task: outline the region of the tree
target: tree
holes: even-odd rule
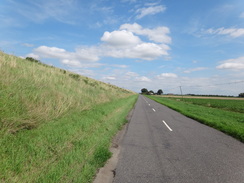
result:
[[[148,92],[149,91],[145,88],[141,89],[141,91],[142,94],[147,94]]]
[[[160,88],[157,92],[157,95],[159,95],[163,94],[162,88],[161,90]]]
[[[154,91],[152,90],[150,90],[149,93],[149,95],[154,95]]]
[[[244,93],[240,93],[239,96],[240,97],[244,97]]]

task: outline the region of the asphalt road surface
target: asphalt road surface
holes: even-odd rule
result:
[[[170,109],[143,96],[139,96],[134,112],[121,145],[121,150],[113,183],[244,183],[244,144],[225,134],[186,117]]]

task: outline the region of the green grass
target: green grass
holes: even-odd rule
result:
[[[0,152],[1,156],[0,173],[1,171],[0,180],[7,182],[91,182],[98,168],[103,165],[106,160],[110,157],[110,153],[108,150],[111,139],[126,121],[126,116],[134,104],[137,98],[135,95],[125,99],[120,99],[113,102],[97,106],[90,110],[82,112],[78,111],[75,111],[61,118],[42,125],[36,129],[22,131],[15,135],[10,134],[1,139],[1,147]]]
[[[205,98],[207,99],[197,98],[173,98],[171,99],[178,100],[183,100],[185,102],[190,103],[195,105],[199,105],[208,107],[221,109],[223,110],[235,112],[244,113],[244,100],[236,100],[238,99],[233,100],[227,99],[228,100],[220,99],[211,99]]]
[[[218,107],[214,108],[208,105],[205,105],[208,100],[208,98],[206,102],[201,101],[206,99],[194,99],[194,101],[190,99],[177,99],[172,99],[164,97],[152,96],[148,96],[149,98],[154,100],[159,103],[163,104],[187,116],[207,125],[215,128],[225,133],[230,135],[243,142],[244,142],[244,116],[243,111],[239,112],[239,110],[243,107],[235,107],[239,109],[235,113],[235,108],[233,107],[230,109],[226,110],[226,107],[224,107],[224,102],[214,101],[216,103],[220,102],[219,103]],[[232,102],[225,100],[226,102],[226,106],[231,103],[233,104],[236,102],[236,106],[237,104],[238,106],[240,101],[233,101]],[[196,102],[198,100],[200,101]]]
[[[24,129],[30,129],[38,127],[40,124],[48,122],[53,119],[55,119],[74,109],[82,111],[91,109],[95,105],[112,101],[117,98],[123,98],[135,94],[130,91],[123,89],[82,76],[43,64],[33,62],[0,52],[0,97],[1,101],[0,106],[0,128],[14,133]]]
[[[37,62],[33,62],[0,52],[0,162],[0,182],[92,182],[98,168],[104,165],[105,161],[111,156],[109,149],[111,139],[126,121],[126,117],[136,101],[137,95],[130,91],[66,71]]]

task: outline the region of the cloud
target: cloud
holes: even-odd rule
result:
[[[198,68],[194,68],[183,71],[185,73],[189,73],[197,71],[205,70],[208,68],[204,67],[196,67]]]
[[[143,76],[139,76],[141,77],[137,77],[136,76],[135,81],[146,82],[151,82],[151,79],[147,78],[149,77]]]
[[[226,28],[228,29],[221,27],[223,28],[213,29],[212,28],[207,30],[206,29],[206,33],[211,34],[224,35],[228,35],[234,38],[235,38],[239,37],[244,36],[244,28]]]
[[[170,48],[165,45],[158,45],[154,43],[141,43],[143,44],[139,44],[135,47],[126,53],[129,58],[138,58],[148,60],[152,60],[157,58],[161,56],[168,55],[167,50]]]
[[[26,47],[34,47],[34,45],[32,44],[26,43],[21,44]]]
[[[66,60],[63,62],[67,63],[69,61],[67,60],[86,61],[98,61],[99,59],[99,57],[95,54],[96,50],[96,49],[91,47],[79,48],[76,49],[75,52],[69,52],[64,49],[55,47],[54,47],[41,46],[35,49],[34,48],[34,53],[35,53],[41,57],[44,58],[56,58],[62,60]]]
[[[101,79],[105,80],[116,80],[116,77],[112,76],[106,76]]]
[[[55,47],[41,46],[39,47],[34,49],[33,51],[34,52],[29,54],[26,56],[31,56],[31,57],[40,59],[43,58],[50,58],[57,59],[62,63],[69,66],[76,67],[81,67],[85,68],[92,67],[98,67],[102,65],[103,64],[96,63],[99,59],[98,55],[97,54],[97,49],[92,47],[81,47],[76,49],[75,52],[69,52],[64,49]]]
[[[158,27],[154,29],[145,29],[140,25],[136,23],[132,24],[124,24],[120,26],[120,30],[127,30],[132,32],[138,35],[148,36],[149,40],[160,43],[170,44],[171,42],[172,41],[170,36],[167,35],[170,33],[169,27],[163,27],[165,26]]]
[[[120,30],[110,32],[106,31],[103,35],[101,39],[104,43],[100,48],[104,51],[102,51],[103,56],[118,58],[138,58],[144,60],[153,60],[160,57],[164,56],[168,56],[168,51],[171,48],[167,44],[171,43],[171,38],[167,34],[169,33],[169,29],[166,27],[158,27],[154,29],[144,29],[140,24],[135,23],[133,24],[124,24],[120,26]],[[137,36],[147,36],[150,42],[144,42]]]
[[[124,30],[122,30],[120,31],[107,32],[107,30],[103,35],[101,39],[101,41],[103,41],[107,43],[109,45],[117,47],[126,47],[136,45],[140,43],[141,42],[140,38],[134,35],[132,34],[134,33]]]
[[[244,13],[243,11],[240,15],[240,18],[244,18]]]
[[[162,5],[157,5],[159,6],[152,6],[138,9],[136,12],[137,14],[136,18],[139,19],[143,18],[144,16],[158,14],[156,13],[164,12],[166,9],[166,7]]]
[[[170,78],[177,78],[178,76],[176,74],[172,73],[163,73],[161,74],[156,76],[157,79],[161,79]]]
[[[111,65],[111,66],[119,68],[124,68],[122,69],[127,68],[129,67],[126,65],[122,65],[115,64]]]
[[[74,17],[73,16],[76,9],[76,1],[74,0],[66,0],[58,1],[54,0],[44,1],[28,1],[25,3],[19,2],[16,0],[11,0],[10,2],[12,7],[16,9],[16,12],[28,19],[34,22],[38,22],[39,23],[51,18],[63,23],[74,24],[74,20],[73,22]]]
[[[160,45],[153,43],[142,43],[133,47],[123,48],[123,49],[111,47],[107,47],[105,46],[102,48],[103,56],[107,57],[122,58],[128,58],[137,59],[148,60],[148,61],[156,59],[159,57],[163,56],[167,56],[168,54],[167,50],[169,50],[169,47],[165,45]]]
[[[36,54],[32,53],[28,54],[27,53],[26,57],[31,57],[38,60],[40,59],[40,56]]]
[[[165,56],[169,56],[168,52],[170,48],[167,44],[171,42],[171,38],[167,34],[169,33],[169,29],[166,27],[158,27],[154,29],[145,29],[137,23],[132,24],[125,24],[120,26],[120,30],[115,30],[111,32],[105,31],[103,35],[100,39],[103,42],[93,46],[83,46],[76,48],[74,52],[66,51],[65,49],[56,47],[40,46],[34,49],[32,54],[37,58],[47,58],[58,59],[62,63],[69,66],[78,67],[98,67],[103,64],[96,63],[103,57],[124,58],[140,59],[145,60],[153,60]],[[143,41],[138,37],[142,35],[147,36],[149,40],[148,42]],[[123,65],[121,65],[116,67],[125,68],[127,67]]]
[[[238,58],[225,60],[220,63],[223,63],[219,65],[215,68],[220,69],[224,69],[239,70],[244,70],[244,57],[240,57]]]
[[[137,73],[133,72],[129,72],[125,73],[125,76],[128,77],[137,77],[139,75]]]

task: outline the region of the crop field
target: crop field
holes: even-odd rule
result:
[[[244,100],[230,100],[230,98],[225,99],[207,98],[202,97],[200,98],[181,97],[151,96],[147,96],[157,102],[167,106],[185,115],[202,123],[217,129],[243,142],[244,142]]]
[[[214,99],[208,98],[173,98],[171,99],[177,100],[181,100],[184,102],[196,105],[206,106],[206,107],[222,109],[223,110],[235,112],[244,113],[244,100],[238,100],[236,99],[232,100],[228,98],[229,99],[220,99],[212,98]]]

